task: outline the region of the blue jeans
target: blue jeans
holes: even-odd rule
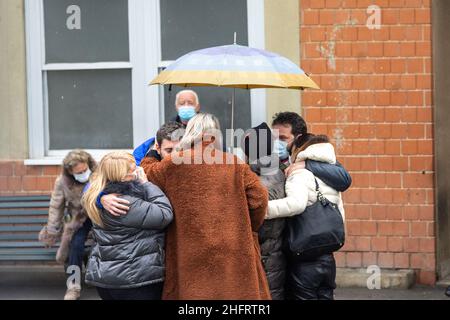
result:
[[[87,238],[88,234],[92,227],[92,222],[88,217],[83,225],[74,235],[71,241],[69,252],[68,261],[68,266],[76,265],[82,270],[83,261],[85,249],[85,242]]]

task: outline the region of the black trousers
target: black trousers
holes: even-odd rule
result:
[[[311,261],[299,261],[291,258],[288,263],[288,266],[286,282],[286,297],[290,300],[334,300],[334,290],[336,287],[335,281],[336,275],[336,266],[333,254],[326,254],[328,255],[323,255]]]
[[[161,300],[163,287],[163,282],[136,288],[124,289],[109,289],[97,287],[96,288],[102,300]]]

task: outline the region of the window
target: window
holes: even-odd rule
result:
[[[174,102],[175,94],[180,88],[161,88],[147,85],[165,65],[189,51],[206,47],[232,43],[233,33],[237,31],[239,44],[264,47],[263,0],[234,0],[227,2],[216,0],[44,0],[25,0],[26,10],[29,138],[30,158],[29,164],[37,163],[42,164],[49,159],[56,159],[56,164],[72,148],[84,148],[98,157],[113,149],[133,149],[154,134],[161,124],[175,115]],[[263,90],[237,90],[235,121],[237,127],[247,128],[252,124],[265,120],[265,99]],[[197,87],[203,110],[218,115],[223,127],[229,127],[231,89]]]

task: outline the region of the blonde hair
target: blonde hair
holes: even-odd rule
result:
[[[63,174],[71,177],[73,168],[80,163],[86,163],[91,171],[92,172],[96,170],[97,164],[93,157],[90,154],[83,150],[79,149],[75,149],[75,150],[70,151],[65,157],[62,164],[63,168]]]
[[[181,150],[191,149],[194,145],[202,141],[205,133],[209,133],[216,137],[215,141],[216,145],[221,142],[221,135],[217,136],[218,131],[220,130],[220,126],[219,121],[214,115],[205,113],[199,113],[190,120],[187,125],[185,133],[179,144],[178,149]]]
[[[109,182],[120,182],[129,172],[135,162],[135,158],[130,153],[123,151],[115,151],[107,154],[101,160],[95,173],[91,176],[89,189],[85,193],[82,198],[83,205],[90,219],[97,225],[103,226],[101,216],[96,204],[97,198],[100,193]]]
[[[199,105],[200,103],[198,95],[195,91],[191,90],[183,90],[179,92],[178,92],[175,99],[175,106],[176,104],[177,106],[180,95],[186,93],[190,93],[194,96],[196,101],[196,105],[195,106]]]

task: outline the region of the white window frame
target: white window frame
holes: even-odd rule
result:
[[[137,147],[155,133],[164,120],[164,112],[162,104],[163,94],[158,86],[147,85],[158,74],[158,68],[162,66],[161,59],[160,12],[159,0],[129,0],[129,29],[130,61],[120,62],[74,63],[45,64],[45,40],[43,10],[43,0],[25,0],[26,36],[27,56],[27,82],[29,159],[25,160],[25,165],[59,165],[69,150],[48,150],[48,115],[44,113],[48,108],[46,72],[56,70],[88,70],[111,69],[131,69],[132,79],[133,148]],[[261,49],[265,49],[264,16],[264,0],[247,0],[248,32],[249,46]],[[266,94],[265,89],[251,89],[250,93],[251,97],[251,122],[253,127],[266,120]],[[105,154],[111,150],[87,150],[98,160]]]

